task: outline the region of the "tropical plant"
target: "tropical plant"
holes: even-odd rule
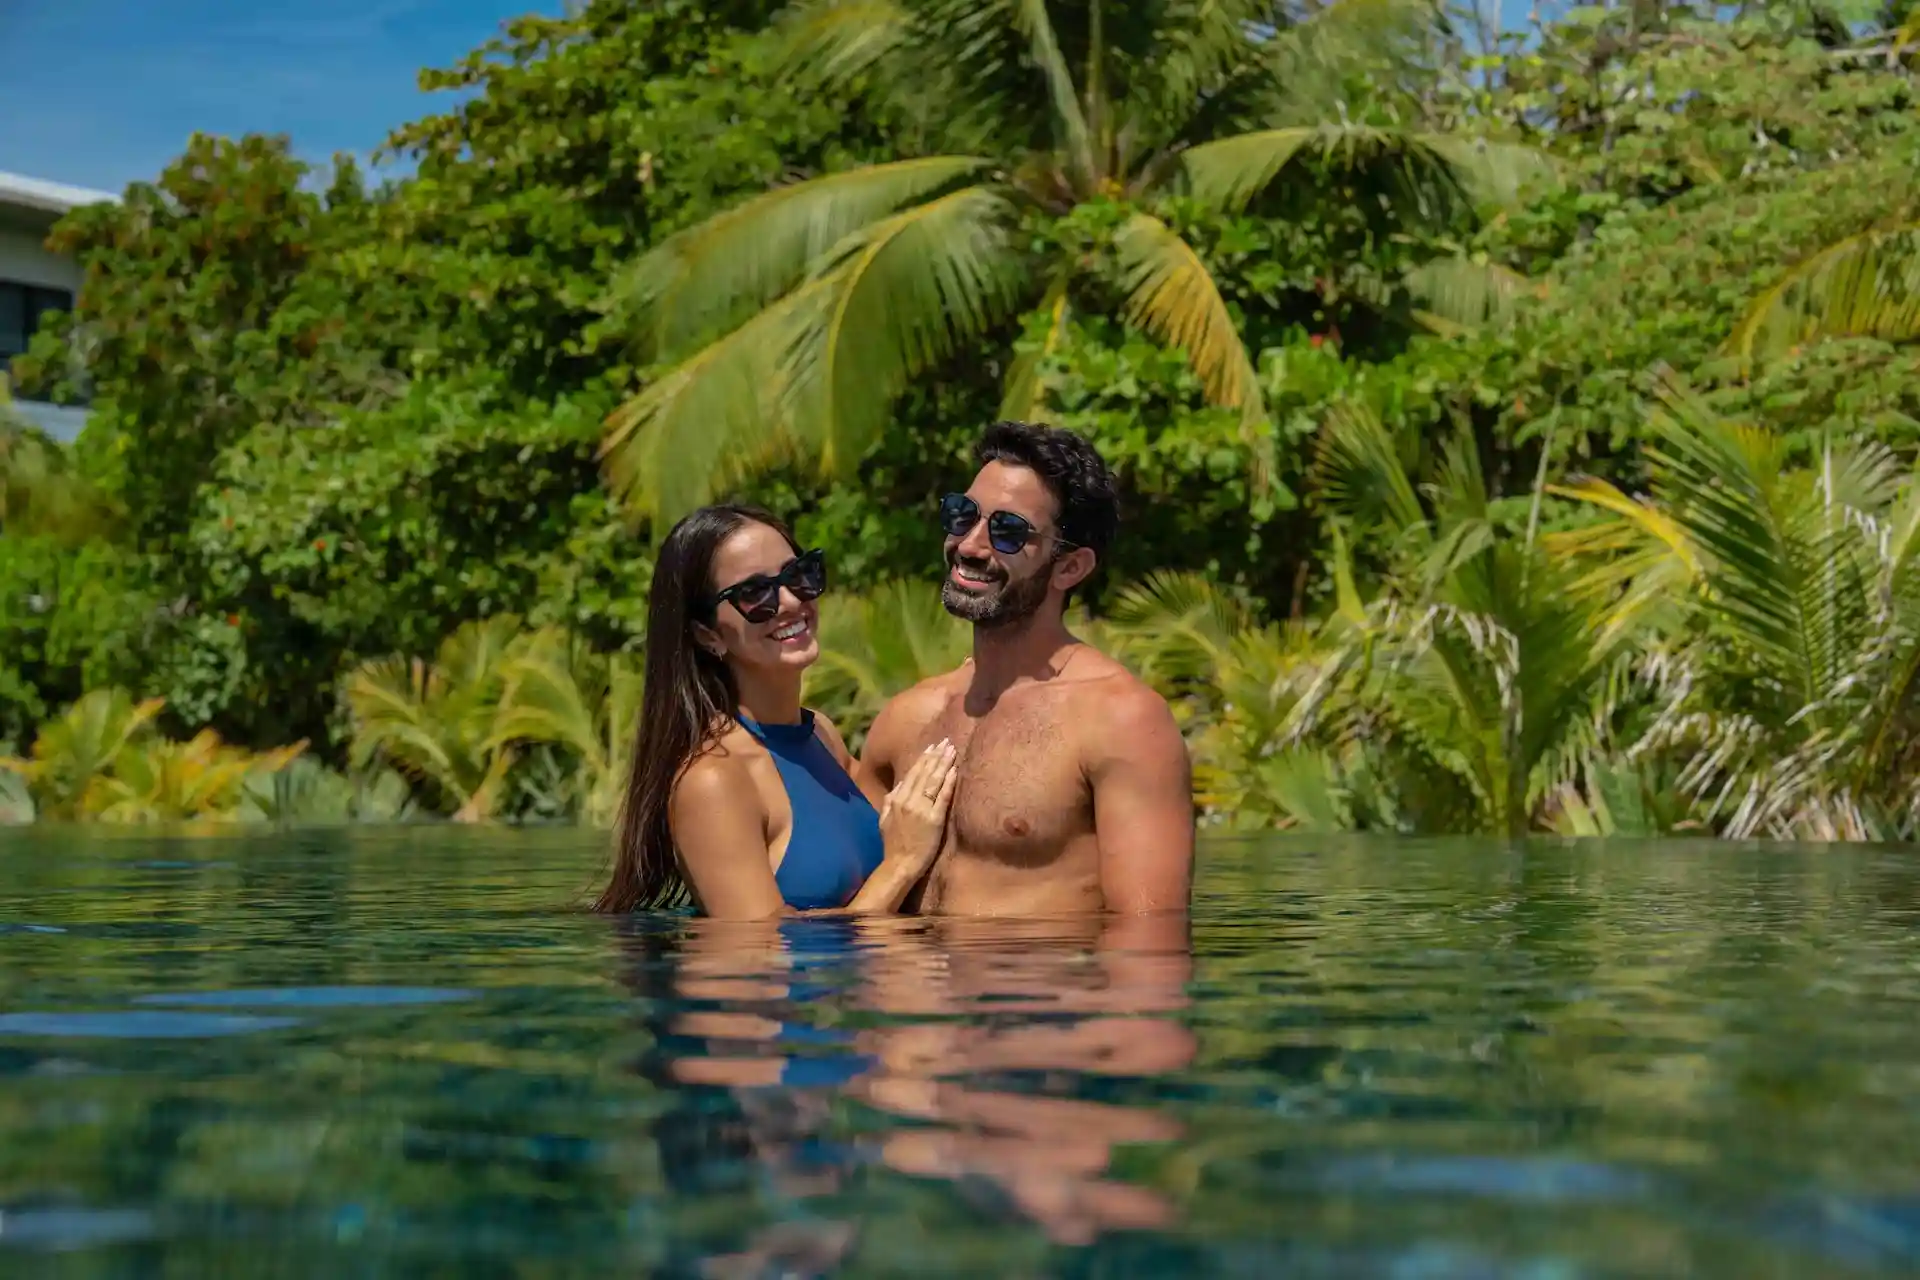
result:
[[[38,817],[47,820],[149,821],[230,820],[248,816],[246,789],[250,781],[282,770],[305,750],[305,742],[257,754],[221,742],[217,734],[205,729],[184,743],[160,738],[152,726],[165,705],[161,698],[137,702],[125,691],[117,688],[90,692],[40,729],[28,759],[0,758],[0,768],[24,779]]]
[[[88,794],[126,748],[152,736],[152,726],[165,704],[158,698],[137,702],[125,690],[116,688],[91,691],[68,707],[60,716],[43,724],[36,735],[28,758],[0,758],[0,768],[25,778],[39,817],[45,820],[77,820],[85,815]]]
[[[1296,740],[1316,739],[1340,751],[1364,744],[1373,784],[1396,823],[1420,830],[1468,830],[1518,836],[1545,820],[1562,791],[1588,782],[1613,749],[1619,714],[1631,695],[1634,646],[1659,598],[1639,591],[1621,595],[1544,552],[1538,536],[1544,493],[1538,481],[1522,514],[1495,505],[1483,474],[1477,442],[1459,432],[1423,467],[1417,437],[1393,435],[1372,415],[1350,407],[1330,417],[1315,462],[1316,493],[1338,532],[1379,528],[1386,553],[1380,594],[1364,605],[1343,577],[1339,645],[1320,684],[1303,698]]]
[[[1639,499],[1596,477],[1570,484],[1560,491],[1612,514],[1609,521],[1556,537],[1562,551],[1593,563],[1591,578],[1636,597],[1672,602],[1649,668],[1669,693],[1668,707],[1648,733],[1645,751],[1665,753],[1685,764],[1676,781],[1702,805],[1702,816],[1727,835],[1842,839],[1897,838],[1920,832],[1920,763],[1914,695],[1920,680],[1920,476],[1903,470],[1888,448],[1870,441],[1828,441],[1813,468],[1789,467],[1786,446],[1775,432],[1718,416],[1671,374],[1660,383],[1647,452],[1649,493]]]
[[[1323,678],[1334,651],[1327,642],[1334,629],[1313,623],[1262,623],[1248,603],[1194,574],[1159,574],[1123,591],[1114,603],[1108,627],[1116,654],[1169,699],[1188,734],[1193,757],[1196,800],[1208,821],[1240,828],[1348,829],[1361,824],[1341,783],[1342,768],[1320,744],[1296,742],[1307,699]]]
[[[888,699],[927,678],[954,670],[969,656],[971,630],[945,611],[938,582],[888,581],[865,593],[837,593],[823,599],[820,608],[820,657],[807,676],[806,693],[811,705],[834,720],[856,753],[868,727]]]
[[[245,804],[250,815],[269,822],[304,824],[403,820],[414,806],[406,779],[389,768],[349,775],[334,770],[308,755],[301,755],[285,768],[270,774],[254,773],[245,782]]]
[[[395,656],[363,663],[344,681],[344,695],[352,723],[350,759],[356,769],[380,760],[429,788],[430,803],[462,823],[491,818],[505,796],[508,777],[516,758],[515,744],[498,733],[507,662],[522,649],[520,618],[508,614],[462,624],[439,645],[433,661]]]
[[[247,802],[249,780],[281,771],[305,750],[305,742],[256,754],[222,742],[213,730],[202,730],[184,743],[162,739],[125,745],[116,756],[110,773],[95,780],[84,800],[85,815],[98,821],[121,823],[168,822],[211,819],[228,821],[256,815]]]
[[[1078,307],[1113,305],[1129,323],[1186,352],[1211,402],[1234,409],[1246,440],[1264,427],[1261,387],[1234,316],[1206,264],[1177,227],[1185,210],[1234,215],[1318,164],[1385,174],[1371,192],[1430,222],[1511,190],[1539,161],[1520,148],[1400,126],[1402,98],[1380,77],[1361,106],[1367,122],[1343,114],[1366,70],[1390,66],[1395,37],[1422,34],[1436,11],[1418,0],[1341,0],[1296,25],[1265,4],[1178,4],[1131,11],[1099,1],[1008,6],[911,0],[816,0],[795,12],[784,33],[797,88],[851,93],[864,86],[914,118],[917,134],[956,153],[909,157],[781,186],[672,236],[640,259],[615,290],[659,376],[611,417],[603,445],[610,484],[631,509],[661,524],[751,468],[794,456],[843,476],[884,430],[893,401],[915,378],[1035,303],[1028,338],[1006,374],[1003,414],[1028,417],[1041,384],[1035,373]]]
[[[570,768],[557,807],[580,821],[597,826],[610,826],[617,813],[629,772],[635,725],[641,703],[643,672],[638,654],[593,652],[562,628],[547,628],[535,633],[504,659],[501,669],[502,691],[489,745],[503,753],[520,744],[545,744],[561,748]]]
[[[1728,348],[1745,366],[1826,337],[1867,337],[1898,344],[1920,340],[1920,222],[1908,222],[1849,235],[1794,264],[1753,302],[1728,339]]]

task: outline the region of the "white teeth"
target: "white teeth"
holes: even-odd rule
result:
[[[979,573],[964,566],[957,566],[957,573],[963,580],[984,585],[988,584],[992,581],[990,577]]]
[[[773,638],[777,640],[784,640],[797,637],[807,631],[807,624],[803,621],[798,621],[781,628],[773,633]]]

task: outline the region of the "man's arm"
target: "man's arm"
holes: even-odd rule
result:
[[[1194,831],[1191,766],[1187,748],[1166,702],[1150,689],[1138,684],[1104,699],[1092,718],[1087,770],[1092,788],[1102,890],[1107,910],[1124,914],[1187,909],[1190,902]]]

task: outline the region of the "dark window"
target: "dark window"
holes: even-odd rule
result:
[[[69,291],[0,280],[0,366],[26,351],[31,339],[43,316],[51,311],[72,312],[74,298]]]

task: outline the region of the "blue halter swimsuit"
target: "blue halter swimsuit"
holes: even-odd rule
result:
[[[814,713],[805,709],[798,724],[761,724],[741,715],[738,723],[767,748],[777,767],[789,799],[792,815],[790,839],[774,878],[787,905],[798,910],[843,907],[881,864],[884,851],[877,812],[814,730]]]

